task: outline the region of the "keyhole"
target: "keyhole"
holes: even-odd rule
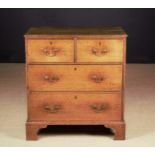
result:
[[[74,69],[75,70],[77,70],[76,66]]]
[[[74,99],[77,99],[77,96],[74,96]]]
[[[99,46],[101,46],[101,42],[99,42]]]
[[[50,45],[52,45],[52,41],[50,41]]]

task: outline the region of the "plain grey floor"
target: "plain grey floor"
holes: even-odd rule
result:
[[[50,132],[44,131],[40,136],[38,141],[25,141],[25,132],[26,110],[26,100],[25,77],[25,64],[0,64],[0,146],[155,146],[155,64],[128,64],[127,67],[126,82],[125,105],[125,118],[127,127],[126,130],[126,141],[114,141],[111,135],[108,135],[103,129],[103,133],[99,134],[92,134],[85,132],[88,129],[83,128],[84,132],[80,132],[82,127],[74,127],[74,129],[68,128],[68,132],[52,132],[52,130],[58,130],[51,127]],[[58,129],[59,131],[63,130],[63,127]],[[78,128],[80,130],[78,133]],[[98,132],[98,130],[94,129]]]

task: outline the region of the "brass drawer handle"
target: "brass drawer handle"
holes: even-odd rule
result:
[[[44,80],[48,81],[49,82],[57,82],[59,79],[59,77],[55,75],[49,76],[51,75],[44,75]]]
[[[43,52],[47,55],[45,56],[53,57],[57,55],[57,53],[61,50],[58,48],[49,48],[47,47],[43,49]]]
[[[94,104],[90,105],[90,107],[93,111],[98,112],[102,112],[106,111],[108,106],[106,106],[108,105],[104,103],[102,104]]]
[[[92,75],[91,78],[94,82],[99,83],[103,82],[105,79],[105,77],[100,75]]]
[[[96,56],[103,56],[108,53],[108,50],[105,48],[98,49],[96,48],[92,48],[92,54],[94,54]]]
[[[57,113],[60,109],[61,111],[62,106],[59,104],[55,104],[48,106],[50,105],[46,104],[44,106],[44,110],[49,113]]]

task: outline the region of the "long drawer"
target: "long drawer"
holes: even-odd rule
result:
[[[40,120],[38,121],[46,120],[50,121],[51,120],[68,120],[66,121],[73,120],[90,120],[107,121],[120,120],[122,115],[121,97],[121,93],[107,93],[105,94],[101,93],[97,93],[67,92],[32,92],[29,96],[29,109],[28,107],[29,113],[29,120]]]
[[[122,65],[29,65],[28,68],[28,86],[29,90],[34,91],[120,91],[122,87]]]

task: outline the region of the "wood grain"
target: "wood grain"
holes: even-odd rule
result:
[[[35,35],[60,35],[58,36],[65,35],[98,35],[96,34],[103,35],[126,35],[125,31],[120,27],[102,26],[103,27],[99,26],[101,27],[33,27],[29,29],[25,35],[26,37],[30,35],[32,36]]]
[[[70,120],[96,120],[101,121],[116,120],[120,120],[121,112],[121,94],[119,93],[109,93],[105,94],[101,93],[85,93],[73,92],[75,93],[65,92],[62,93],[58,92],[34,92],[29,95],[29,120],[32,121],[38,120],[42,121],[47,120],[52,120],[56,121],[57,120],[65,120],[63,121]],[[61,105],[61,108],[54,112],[51,112],[45,109],[47,105],[48,106],[52,108],[55,105],[59,105],[57,104]],[[99,109],[95,110],[90,106],[97,105]],[[102,112],[100,108],[101,104],[105,106],[105,110],[104,108]]]
[[[115,121],[117,122],[110,123],[112,122],[105,123],[105,127],[109,128],[113,131],[114,135],[114,140],[125,140],[125,127],[126,127],[124,122],[123,121],[119,122]]]
[[[123,60],[123,39],[103,39],[97,40],[97,39],[95,40],[77,40],[77,62],[90,62],[88,63],[97,62],[122,62]],[[98,55],[93,53],[92,49],[96,49],[99,54]],[[104,51],[105,49],[105,54],[103,53],[100,54],[100,52]]]
[[[71,27],[40,27],[36,28],[30,28],[25,35],[26,66],[27,96],[28,104],[27,108],[28,114],[28,119],[26,125],[26,134],[27,140],[37,140],[38,136],[38,132],[40,128],[44,128],[49,125],[103,125],[108,128],[111,128],[115,135],[113,139],[120,140],[125,139],[124,105],[124,91],[126,55],[126,39],[127,35],[121,27],[75,27],[71,28]]]
[[[50,39],[44,40],[46,39],[40,39],[36,40],[30,39],[29,41],[28,39],[27,56],[27,61],[28,63],[41,62],[73,62],[74,60],[74,41],[72,40],[58,40]],[[52,49],[58,50],[55,54],[57,55],[50,55],[50,53]]]
[[[122,85],[122,65],[102,65],[104,66],[96,65],[46,65],[30,65],[32,66],[28,66],[28,76],[29,74],[28,81],[28,86],[31,91],[121,91]],[[51,79],[54,77],[58,77],[60,79],[55,81],[49,80],[45,80],[44,77],[47,76]],[[94,81],[96,80],[91,78],[96,75],[98,79],[103,78],[103,80],[98,82],[99,81]]]

